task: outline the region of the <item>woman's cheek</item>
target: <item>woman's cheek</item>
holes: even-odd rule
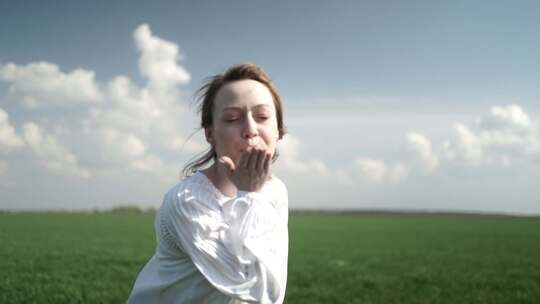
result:
[[[265,150],[268,152],[273,154],[275,152],[276,146],[276,142],[271,142],[273,141],[269,142],[266,146]]]

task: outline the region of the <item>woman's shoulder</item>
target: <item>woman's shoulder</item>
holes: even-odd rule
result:
[[[186,177],[185,177],[168,190],[165,194],[162,208],[178,207],[181,204],[188,204],[191,202],[195,202],[199,205],[206,205],[206,207],[218,207],[220,206],[219,202],[223,201],[226,197],[220,192],[215,187],[202,172],[198,171],[191,175]],[[272,175],[270,179],[265,184],[261,192],[279,202],[287,204],[288,202],[288,191],[283,181],[275,175]]]
[[[288,191],[286,186],[284,182],[280,178],[275,175],[272,175],[270,180],[268,181],[263,189],[263,192],[267,192],[273,199],[272,204],[277,212],[282,216],[283,220],[288,221]]]
[[[280,178],[273,174],[272,173],[270,180],[266,183],[265,188],[275,193],[276,191],[283,194],[283,195],[287,196],[288,192],[287,188],[285,184]]]
[[[270,179],[266,183],[261,191],[266,197],[271,198],[270,202],[279,213],[285,213],[288,209],[288,192],[284,182],[279,178],[275,175],[272,175]]]
[[[164,200],[164,204],[176,204],[183,203],[195,200],[198,201],[211,202],[218,199],[218,195],[208,182],[203,173],[199,172],[195,172],[194,174],[185,177],[178,182],[165,193]]]

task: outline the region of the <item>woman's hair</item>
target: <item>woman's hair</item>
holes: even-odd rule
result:
[[[231,82],[248,79],[258,81],[267,87],[272,95],[276,111],[277,125],[280,139],[286,134],[286,130],[283,120],[283,108],[282,99],[276,88],[273,84],[269,76],[265,73],[263,69],[256,65],[247,63],[233,66],[226,70],[225,73],[216,75],[208,78],[204,84],[196,93],[196,99],[199,104],[198,112],[201,116],[201,129],[211,128],[213,124],[213,114],[215,98],[219,90],[225,85]],[[200,156],[190,161],[183,169],[183,175],[188,176],[206,165],[217,157],[213,146]],[[278,155],[277,150],[273,157],[273,161],[277,160]]]

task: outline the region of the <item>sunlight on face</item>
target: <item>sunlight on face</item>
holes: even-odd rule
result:
[[[275,151],[276,144],[279,134],[277,125],[276,112],[272,95],[268,88],[263,84],[254,80],[242,80],[229,83],[223,86],[218,92],[214,102],[213,125],[211,129],[207,130],[207,136],[209,140],[213,140],[215,148],[218,158],[222,156],[228,156],[236,163],[238,162],[240,155],[246,148],[253,147],[263,149],[273,154]]]

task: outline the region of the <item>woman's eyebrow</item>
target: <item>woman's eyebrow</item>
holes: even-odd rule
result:
[[[259,109],[263,110],[267,109],[265,110],[271,110],[272,107],[270,105],[266,104],[260,104],[258,105],[257,105],[253,107],[255,110],[259,110]]]
[[[242,108],[238,107],[230,106],[231,107],[227,107],[223,108],[223,112],[228,111],[242,111]]]
[[[230,106],[223,108],[223,112],[228,111],[243,111],[243,108],[241,107],[233,106]],[[256,110],[261,109],[269,109],[273,108],[269,105],[267,104],[259,104],[255,106],[252,108]]]

